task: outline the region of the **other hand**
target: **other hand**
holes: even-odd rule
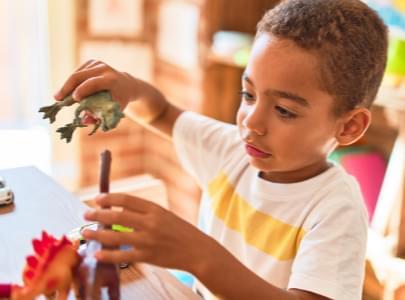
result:
[[[130,250],[102,250],[95,255],[101,261],[117,263],[126,262],[145,262],[164,267],[180,269],[195,274],[212,255],[214,251],[219,250],[217,242],[210,237],[206,235],[193,225],[183,220],[171,212],[154,203],[139,198],[124,194],[105,194],[98,197],[95,201],[102,207],[122,207],[123,211],[117,211],[106,209],[97,209],[86,213],[85,218],[90,221],[96,221],[108,225],[117,224],[128,227],[133,228],[134,232],[116,232],[109,230],[92,231],[87,229],[82,235],[87,239],[93,239],[110,246],[128,245],[132,246]]]

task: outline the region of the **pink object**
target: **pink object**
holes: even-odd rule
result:
[[[348,173],[352,175],[358,180],[369,215],[369,223],[372,219],[384,177],[386,168],[385,159],[378,153],[368,152],[370,153],[365,153],[349,154],[342,157],[341,162],[342,165]]]
[[[12,285],[10,284],[0,284],[0,297],[2,298],[4,298],[2,297],[7,298],[11,297],[11,295]]]

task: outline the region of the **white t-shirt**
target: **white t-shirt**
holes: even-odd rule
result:
[[[173,139],[180,160],[185,169],[197,180],[203,190],[200,212],[199,226],[203,231],[217,240],[245,265],[258,275],[270,283],[282,289],[296,288],[319,294],[332,299],[345,300],[361,299],[363,281],[367,231],[367,214],[358,185],[355,180],[336,164],[321,174],[302,182],[286,184],[274,183],[260,178],[258,170],[249,165],[247,156],[236,126],[224,123],[190,112],[185,112],[179,117],[174,126]],[[198,282],[198,287],[203,293],[205,299],[217,299]]]

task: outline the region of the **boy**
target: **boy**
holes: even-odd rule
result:
[[[191,272],[198,278],[197,289],[207,299],[333,299],[352,300],[361,298],[367,230],[367,219],[358,185],[342,169],[327,160],[328,154],[338,145],[349,145],[361,137],[370,124],[370,113],[368,109],[375,97],[382,78],[386,60],[387,38],[386,28],[378,16],[359,0],[286,0],[265,15],[260,22],[249,62],[242,78],[241,104],[237,117],[237,126],[222,123],[191,112],[184,112],[170,104],[158,90],[146,83],[97,61],[88,61],[74,73],[55,96],[58,101],[71,92],[76,100],[101,90],[109,90],[128,115],[172,139],[184,166],[198,181],[203,190],[200,213],[200,226],[204,233],[162,208],[141,199],[121,194],[101,195],[97,200],[100,205],[120,206],[125,209],[121,212],[98,209],[85,214],[88,220],[110,224],[114,223],[135,228],[135,233],[85,232],[84,236],[110,245],[127,244],[134,245],[131,251],[102,251],[97,254],[98,259],[111,262],[140,261]]]

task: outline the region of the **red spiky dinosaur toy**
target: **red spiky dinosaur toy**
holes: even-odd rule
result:
[[[26,265],[24,269],[23,276],[24,286],[10,285],[0,285],[0,298],[5,297],[14,300],[33,300],[40,295],[44,295],[48,297],[56,295],[56,299],[61,300],[67,299],[68,294],[74,282],[76,274],[81,258],[77,251],[77,247],[64,236],[59,240],[43,231],[41,239],[33,239],[32,244],[36,255],[26,257]],[[77,284],[75,289],[77,292]]]

